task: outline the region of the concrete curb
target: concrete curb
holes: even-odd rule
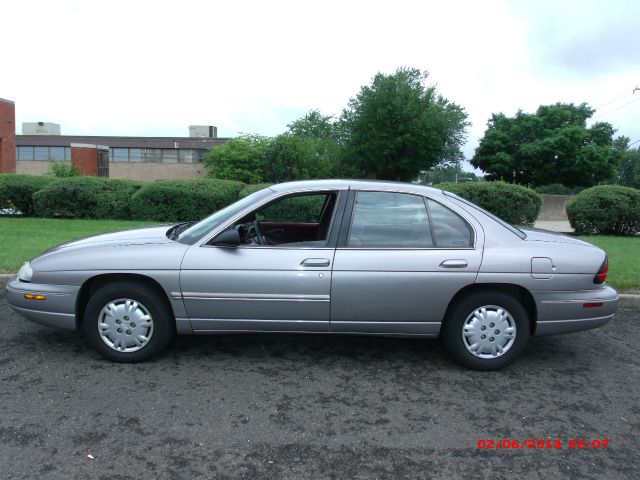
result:
[[[640,308],[640,295],[636,294],[619,294],[619,302],[618,306],[621,308]]]
[[[621,308],[640,308],[640,294],[619,294],[619,302],[618,306]],[[15,276],[12,274],[0,274],[0,289],[4,290],[9,280]]]

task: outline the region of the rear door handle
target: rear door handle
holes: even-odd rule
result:
[[[466,260],[462,259],[449,259],[451,260],[446,260],[442,262],[439,266],[441,268],[466,268],[468,265]]]
[[[329,259],[317,258],[309,258],[302,261],[301,264],[304,267],[327,267],[331,264]]]

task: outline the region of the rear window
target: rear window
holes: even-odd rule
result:
[[[431,221],[435,246],[443,248],[455,248],[468,247],[472,246],[473,240],[473,234],[471,229],[467,223],[457,214],[448,208],[439,203],[429,199],[428,203],[431,216]]]

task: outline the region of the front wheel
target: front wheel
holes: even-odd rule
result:
[[[443,327],[442,336],[447,349],[454,359],[463,365],[476,370],[494,370],[502,368],[510,363],[522,352],[529,338],[529,317],[521,303],[512,296],[499,292],[478,292],[461,299],[450,311]]]
[[[164,299],[147,285],[133,282],[118,282],[103,286],[90,298],[85,311],[83,322],[83,328],[89,344],[105,358],[118,362],[138,362],[146,360],[156,355],[165,349],[173,335],[172,317]]]

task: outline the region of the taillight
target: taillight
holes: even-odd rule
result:
[[[594,277],[594,284],[601,284],[605,282],[607,277],[608,271],[608,259],[606,256],[605,259],[602,264],[600,268]]]

